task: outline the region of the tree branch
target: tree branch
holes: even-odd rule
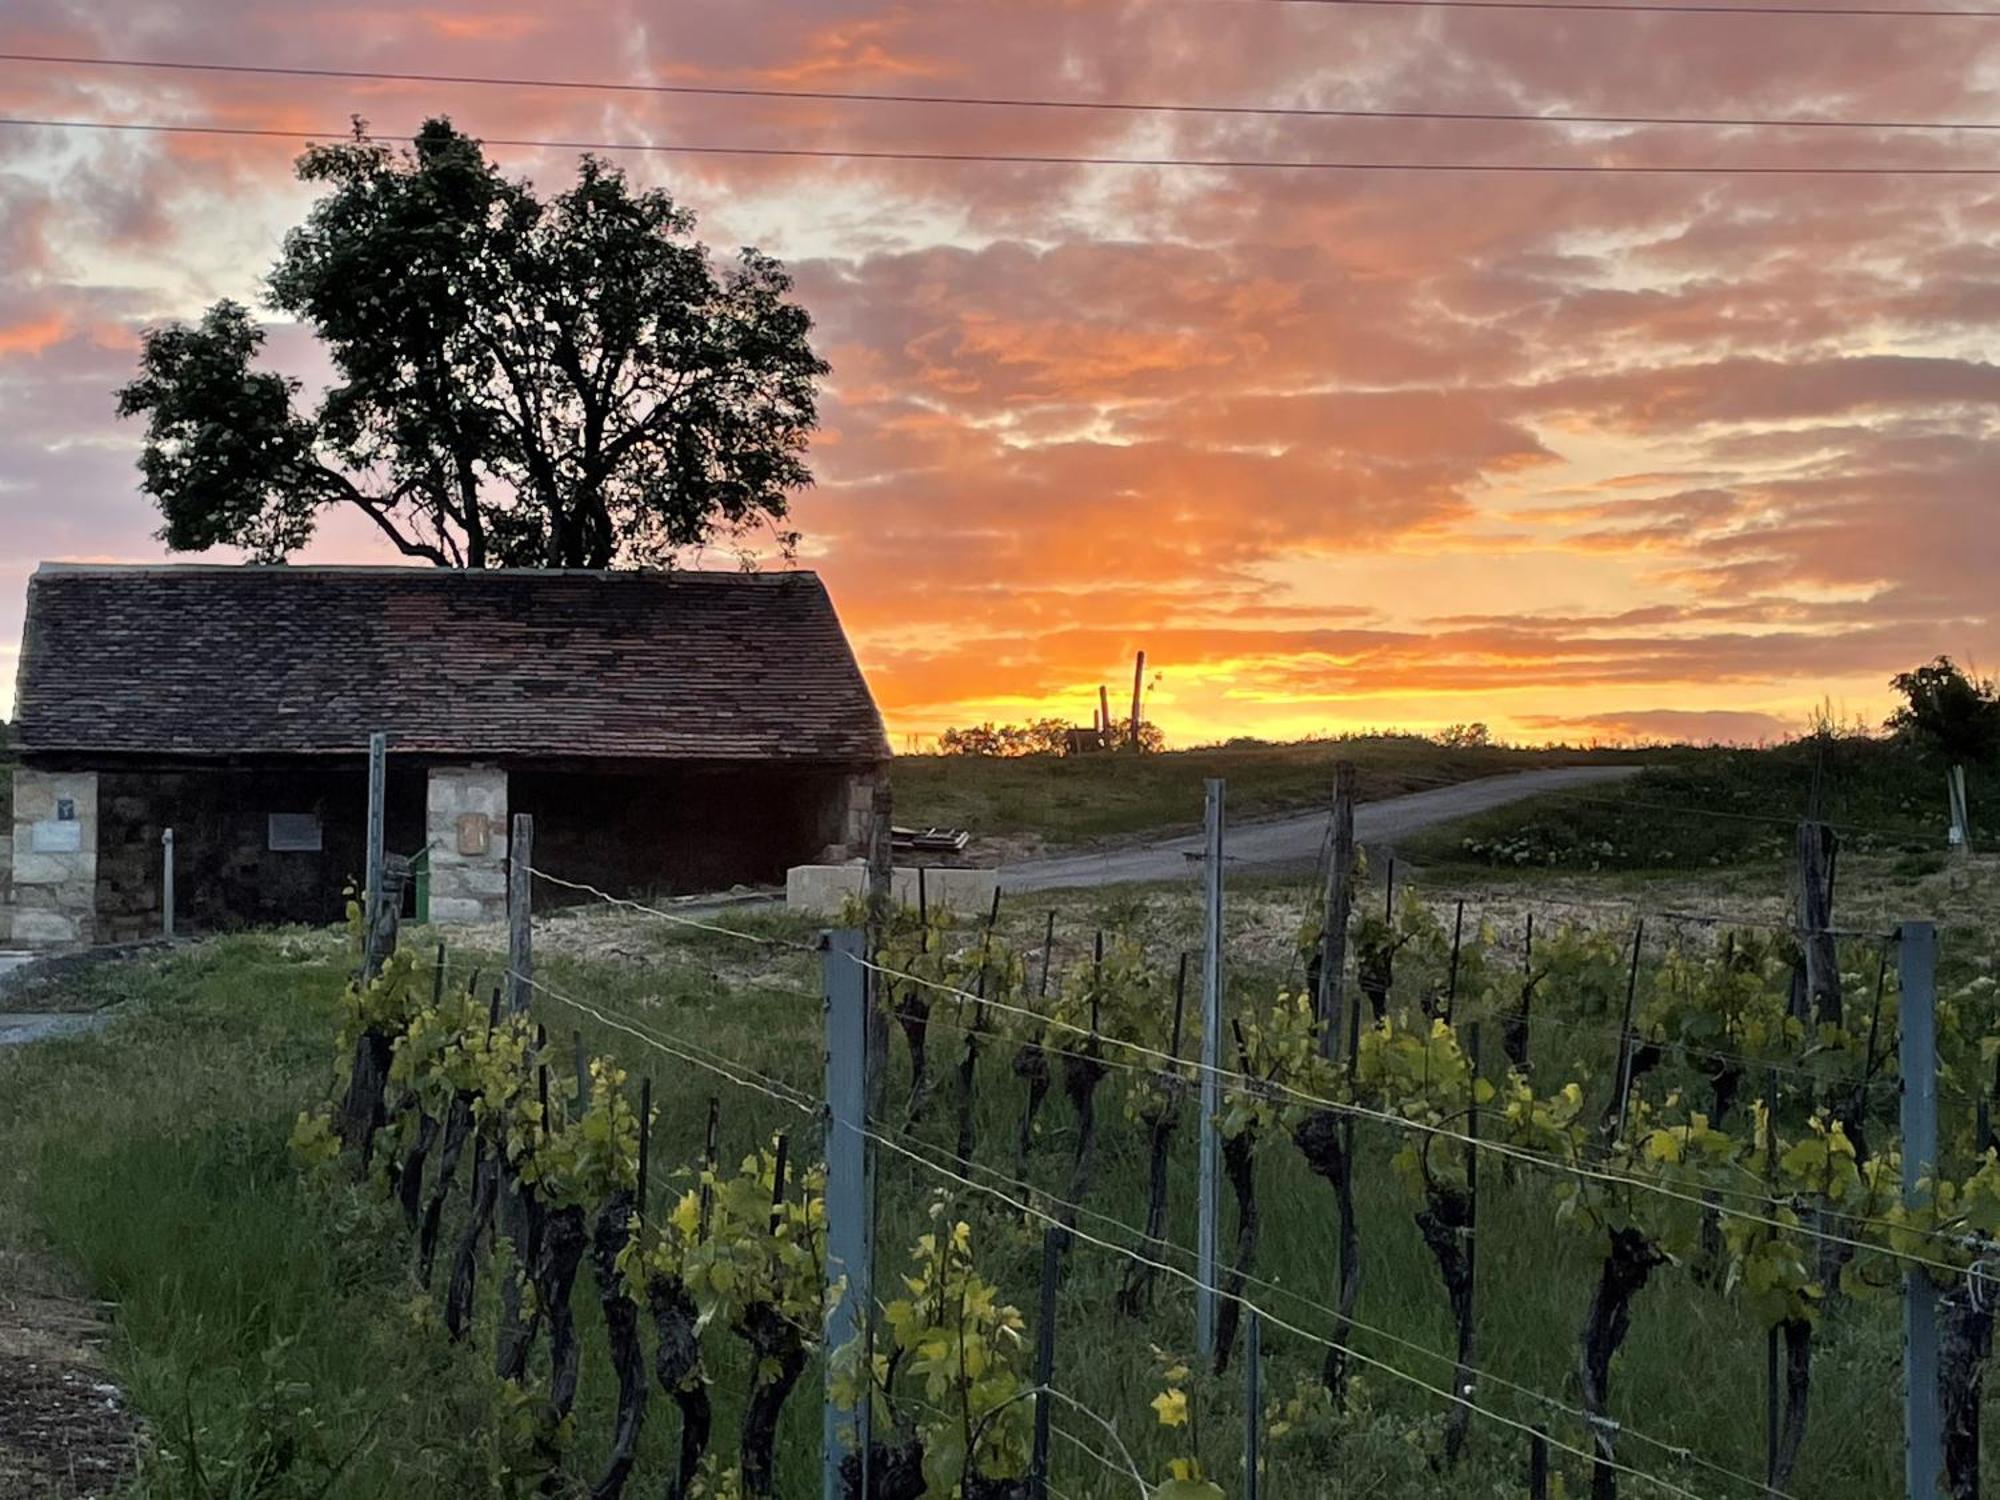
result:
[[[322,464],[316,464],[320,476],[336,494],[336,498],[351,504],[362,510],[405,556],[421,558],[441,567],[450,566],[450,560],[439,547],[405,536],[387,512],[394,500],[384,502],[368,495],[357,487],[348,477]]]

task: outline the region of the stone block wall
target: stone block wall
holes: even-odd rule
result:
[[[435,767],[428,772],[426,831],[430,868],[430,918],[437,924],[469,924],[505,920],[507,905],[508,782],[506,770],[489,766]]]
[[[13,771],[12,881],[13,889],[12,941],[23,945],[57,947],[87,944],[95,940],[98,821],[98,778],[95,772],[52,772],[25,768]],[[60,803],[70,801],[79,832],[75,851],[36,849],[35,825],[57,822]]]
[[[874,819],[874,805],[876,790],[888,773],[882,769],[876,768],[850,774],[845,781],[845,798],[837,850],[828,850],[837,858],[863,858],[867,856]]]

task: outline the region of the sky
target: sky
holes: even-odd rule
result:
[[[830,365],[810,489],[795,500],[801,562],[825,576],[900,750],[950,725],[1055,714],[1087,722],[1100,682],[1127,703],[1135,650],[1148,652],[1149,713],[1176,743],[1483,721],[1509,740],[1765,740],[1801,730],[1814,710],[1879,722],[1893,673],[1942,652],[1982,665],[1995,659],[2000,390],[2000,178],[1251,170],[612,154],[637,182],[669,188],[722,257],[751,244],[787,262]],[[99,57],[800,89],[1397,110],[2000,122],[2000,20],[1473,10],[1236,0],[575,0],[560,4],[298,0],[11,0],[0,12],[0,50]],[[282,78],[0,62],[0,117],[251,126],[341,134],[353,113],[396,135],[441,112],[480,137],[933,152],[1507,164],[2000,166],[1995,135],[1932,131],[1325,119],[661,96],[586,90]],[[0,714],[8,710],[26,579],[39,559],[162,561],[156,514],[136,483],[137,430],[112,411],[143,330],[231,296],[249,302],[311,195],[290,174],[300,143],[0,126]],[[329,514],[307,561],[393,561],[363,520]],[[553,190],[575,173],[574,149],[494,148],[507,170]],[[311,380],[321,368],[307,330],[273,327],[269,361]]]

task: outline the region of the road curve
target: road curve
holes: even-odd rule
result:
[[[1433,826],[1545,793],[1617,781],[1637,772],[1637,766],[1579,766],[1521,772],[1472,780],[1359,805],[1355,814],[1356,841],[1364,845],[1390,844]],[[1194,878],[1200,867],[1203,838],[1198,833],[1137,847],[1024,861],[1000,868],[1001,889],[1019,891]],[[1226,832],[1226,852],[1231,872],[1277,873],[1310,870],[1319,863],[1328,813],[1319,811],[1237,825]]]

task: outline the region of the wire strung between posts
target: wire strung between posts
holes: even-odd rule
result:
[[[1122,1466],[1097,1450],[1090,1448],[1072,1436],[1071,1440],[1120,1480],[1130,1479],[1140,1487],[1142,1498],[1150,1494],[1151,1489],[1126,1446],[1114,1423],[1078,1398],[1052,1384],[1037,1384],[1016,1393],[1003,1406],[1045,1395],[1085,1416],[1098,1425],[1118,1448],[1123,1460]],[[961,1415],[915,1396],[897,1398],[902,1403],[947,1419],[957,1420]]]
[[[1657,1040],[1647,1037],[1635,1025],[1634,1038],[1646,1045],[1677,1049],[1692,1056],[1739,1065],[1742,1069],[1775,1072],[1844,1093],[1862,1089],[1872,1092],[1900,1093],[1900,1080],[1887,1076],[1865,1079],[1842,1074],[1830,1076],[1808,1068],[1773,1062],[1724,1049],[1716,1049],[1685,1041]],[[1551,1016],[1532,1012],[1526,1017],[1502,1011],[1493,1015],[1501,1024],[1525,1024],[1531,1028],[1550,1027],[1571,1033],[1596,1037],[1616,1047],[1623,1033],[1614,1025]]]
[[[733,1059],[718,1061],[697,1055],[698,1045],[678,1038],[679,1046],[610,1016],[588,1003],[562,993],[534,978],[506,970],[506,977],[518,979],[539,994],[589,1015],[605,1026],[714,1073],[741,1087],[761,1093],[802,1113],[816,1117],[823,1112],[821,1104],[809,1095]]]
[[[1399,1116],[1378,1114],[1362,1106],[1327,1104],[1328,1108],[1383,1120],[1471,1146],[1494,1146],[1511,1159],[1552,1171],[1578,1171],[1629,1187],[1665,1191],[1648,1179],[1623,1175],[1607,1169],[1590,1172],[1564,1160],[1451,1131]],[[1890,1230],[1915,1238],[1926,1238],[1957,1248],[1984,1250],[1991,1248],[1981,1237],[1946,1230],[1913,1226],[1871,1215],[1828,1209],[1830,1218],[1852,1225]],[[1804,1236],[1857,1246],[1897,1258],[1913,1258],[1887,1247],[1842,1239],[1803,1224],[1789,1225],[1701,1198],[1704,1209],[1781,1229]],[[1775,1195],[1760,1189],[1717,1182],[1704,1185],[1704,1192],[1731,1197],[1753,1204],[1796,1211],[1798,1195]],[[1157,1077],[1164,1069],[1065,1048],[1043,1041],[1042,1050],[1051,1057],[1087,1061],[1106,1068]],[[1226,1077],[1246,1080],[1245,1089],[1277,1093],[1283,1087],[1236,1072]],[[933,1015],[930,1023],[968,1035],[977,1029]],[[1605,1148],[1585,1145],[1585,1160],[1603,1162]],[[1925,1261],[1934,1268],[1963,1270]],[[1100,1034],[1099,1040],[1124,1045]],[[1675,1194],[1684,1201],[1695,1202],[1684,1194]],[[1183,1066],[1198,1067],[1191,1058]],[[1013,1178],[996,1173],[1006,1182]]]
[[[529,987],[563,1004],[570,1005],[617,1031],[724,1078],[737,1085],[761,1093],[806,1114],[832,1120],[822,1106],[784,1084],[731,1059],[727,1066],[674,1046],[635,1027],[619,1022],[586,1003],[561,993],[532,978],[524,978]],[[847,1123],[845,1127],[940,1175],[1005,1202],[1018,1211],[1044,1221],[1094,1245],[1115,1252],[1201,1288],[1200,1278],[1175,1266],[1064,1224],[1062,1220],[997,1188],[964,1177],[955,1170],[933,1162],[879,1132]],[[1267,1322],[1330,1349],[1341,1350],[1357,1360],[1490,1419],[1527,1433],[1535,1430],[1529,1425],[1491,1410],[1377,1358],[1300,1327],[1237,1294],[1212,1287],[1216,1295],[1228,1297],[1263,1317]],[[1599,1459],[1590,1453],[1550,1437],[1549,1443],[1579,1457],[1601,1462],[1691,1500],[1701,1500],[1693,1493],[1630,1465]],[[1701,1458],[1685,1449],[1633,1431],[1629,1435],[1674,1456],[1763,1489],[1761,1481],[1752,1481]],[[1552,1398],[1496,1376],[1486,1376],[1493,1384],[1514,1388],[1558,1409],[1577,1415],[1575,1411]],[[1130,1233],[1141,1233],[1134,1226],[1112,1220]],[[1317,1310],[1332,1313],[1322,1304],[1313,1304]],[[1101,1219],[1106,1216],[1085,1210],[1092,1217]],[[1774,1500],[1791,1500],[1780,1492]],[[1349,1319],[1355,1328],[1366,1327]]]
[[[1063,1426],[1052,1422],[1049,1429],[1054,1435],[1063,1439],[1092,1460],[1119,1481],[1129,1480],[1137,1485],[1142,1500],[1150,1494],[1151,1490],[1141,1474],[1123,1467],[1118,1462],[1080,1438]]]
[[[1348,1357],[1480,1416],[1528,1435],[1537,1433],[1532,1425],[1480,1405],[1464,1396],[1403,1370],[1399,1367],[1300,1326],[1223,1287],[1207,1287],[1196,1274],[1093,1235],[999,1189],[958,1177],[954,1171],[932,1162],[885,1135],[850,1122],[834,1120],[835,1126],[854,1132],[930,1170],[1007,1203],[1017,1211],[1065,1231],[1070,1236],[1165,1273],[1196,1288],[1238,1303],[1244,1310],[1257,1313],[1267,1324],[1329,1349],[1345,1353]],[[1613,1469],[1655,1486],[1681,1500],[1705,1500],[1695,1492],[1629,1464],[1572,1445],[1558,1437],[1544,1435],[1549,1445],[1584,1460]]]
[[[1657,1193],[1721,1214],[1803,1236],[1875,1253],[1957,1275],[1963,1268],[1884,1245],[1876,1245],[1842,1236],[1803,1222],[1792,1224],[1673,1189],[1649,1180],[1576,1164],[1535,1152],[1356,1105],[1328,1101],[1242,1074],[1215,1068],[1216,1074],[1268,1092],[1283,1091],[1337,1112],[1343,1112],[1494,1151],[1510,1159],[1549,1171],[1563,1172]],[[1945,1230],[1897,1224],[1874,1216],[1835,1211],[1831,1218],[1855,1225],[1897,1230],[1909,1236],[1927,1238],[1959,1248],[1984,1248],[1983,1240]],[[590,1014],[613,1029],[663,1048],[692,1062],[701,1060],[605,1015],[601,1011],[530,978],[525,981],[535,990]],[[745,1069],[766,1086],[764,1091],[783,1090],[789,1095],[782,1100],[804,1113],[818,1114],[823,1106],[803,1090]],[[1719,1183],[1707,1185],[1707,1191],[1773,1207],[1793,1208],[1793,1199]],[[1044,1050],[1060,1057],[1087,1058],[1102,1065],[1134,1072],[1154,1073],[1160,1070],[1142,1065],[1044,1045]],[[741,1086],[755,1088],[759,1085],[730,1073],[718,1063],[716,1069]],[[988,998],[986,1004],[1032,1016],[1038,1015]],[[1099,1035],[1098,1039],[1142,1051],[1151,1050]],[[716,1053],[684,1038],[676,1038],[681,1046]],[[937,1023],[955,1030],[968,1030],[938,1018]],[[1037,1016],[1049,1025],[1064,1026],[1058,1020]],[[746,1065],[724,1058],[727,1066],[741,1068]],[[1199,1068],[1199,1064],[1189,1060],[1181,1065]],[[1154,1053],[1164,1059],[1168,1054]]]
[[[631,900],[614,896],[590,884],[568,880],[531,866],[528,872],[533,876],[560,887],[589,894],[608,904],[629,909],[679,926],[734,938],[751,943],[809,953],[819,951],[813,943],[756,934],[666,911]]]
[[[727,974],[680,956],[665,954],[650,954],[630,961],[642,965],[661,964],[712,980],[719,988],[734,993],[749,992],[807,1002],[817,1010],[824,1005],[824,995],[767,980]],[[448,960],[444,967],[447,974],[478,974],[479,967]],[[543,954],[543,961],[551,964],[586,961],[564,954]],[[587,961],[602,963],[618,960],[598,958]],[[504,974],[504,968],[495,968],[495,974]],[[435,964],[422,964],[424,968],[435,969]]]
[[[1027,1016],[1039,1023],[1146,1056],[1175,1069],[1187,1069],[1213,1076],[1242,1090],[1286,1098],[1330,1112],[1370,1120],[1457,1143],[1538,1168],[1643,1191],[1695,1205],[1707,1211],[1924,1266],[1958,1276],[1964,1268],[1882,1244],[1873,1244],[1803,1224],[1791,1224],[1674,1188],[1666,1184],[1560,1158],[1355,1103],[1324,1098],[1286,1084],[1190,1059],[1178,1058],[1147,1045],[1102,1034],[1047,1015],[959,989],[854,955],[852,961],[869,970],[955,996],[961,1000]],[[1711,1194],[1725,1193],[1774,1206],[1790,1207],[1790,1199],[1712,1184]],[[1930,1231],[1930,1236],[1953,1244],[1977,1246],[1979,1241],[1945,1231]],[[1860,1216],[1842,1215],[1854,1223],[1872,1222]]]
[[[1234,1271],[1248,1286],[1283,1297],[1298,1307],[1327,1316],[1349,1328],[1457,1370],[1460,1364],[1456,1353],[1439,1350],[1347,1315],[1300,1291],[1243,1269]],[[1144,1230],[1130,1222],[1017,1181],[1009,1174],[974,1160],[968,1165],[1010,1188],[1024,1189],[1045,1205],[1095,1221],[1149,1244],[1155,1243]],[[1466,1382],[1472,1386],[1489,1385],[1511,1392],[1589,1427],[1597,1421],[1589,1413],[1546,1393],[1486,1369],[1468,1369]],[[1707,1459],[1685,1445],[1659,1438],[1634,1428],[1620,1426],[1620,1436],[1651,1446],[1670,1458],[1704,1468],[1721,1477],[1765,1491],[1764,1482]],[[1158,1239],[1159,1248],[1196,1261],[1199,1252],[1171,1238]],[[942,1158],[944,1151],[916,1140],[915,1146]],[[939,1162],[940,1169],[959,1175],[955,1157],[949,1162]],[[1769,1492],[1771,1500],[1793,1500],[1783,1492]],[[982,1191],[984,1185],[967,1180],[966,1185]]]

